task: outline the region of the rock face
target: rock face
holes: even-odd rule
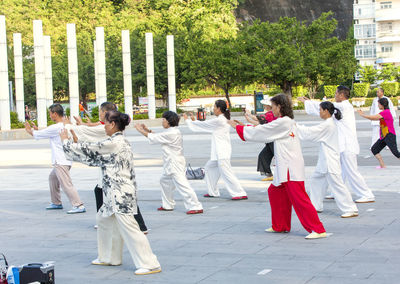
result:
[[[338,27],[335,35],[343,39],[346,37],[349,30],[352,25],[353,15],[353,0],[337,0],[333,1],[319,0],[247,0],[238,2],[242,2],[237,9],[236,14],[238,21],[251,21],[257,19],[264,21],[276,22],[281,17],[296,17],[298,20],[310,22],[319,17],[324,12],[332,11],[336,20],[338,21]]]

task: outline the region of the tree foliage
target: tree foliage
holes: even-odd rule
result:
[[[134,97],[146,96],[146,75],[145,32],[152,32],[154,37],[155,82],[156,94],[166,100],[168,89],[166,46],[166,35],[174,34],[177,98],[182,97],[188,89],[197,89],[213,86],[223,90],[228,100],[230,92],[236,87],[257,82],[278,85],[284,92],[291,94],[293,87],[303,85],[314,91],[322,84],[335,84],[353,77],[355,69],[355,60],[353,54],[354,39],[350,38],[343,41],[332,36],[337,24],[331,13],[326,13],[311,23],[300,22],[295,18],[282,18],[276,23],[260,22],[237,24],[234,13],[237,6],[237,0],[197,0],[187,1],[165,0],[9,0],[0,0],[0,14],[6,15],[8,44],[12,47],[12,33],[22,33],[24,64],[25,100],[30,105],[35,104],[35,81],[33,51],[33,31],[32,20],[42,19],[44,35],[51,35],[52,48],[53,82],[55,99],[68,98],[68,69],[66,39],[66,23],[75,23],[77,35],[79,83],[81,100],[87,101],[89,94],[95,91],[93,44],[95,37],[95,27],[102,26],[105,30],[107,89],[108,99],[118,103],[123,101],[123,82],[121,40],[121,30],[126,29],[130,30],[131,49],[132,83]],[[12,49],[9,50],[10,81],[14,78]]]

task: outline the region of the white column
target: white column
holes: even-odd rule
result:
[[[155,92],[154,71],[154,67],[153,44],[153,37],[152,33],[147,33],[145,34],[146,44],[146,70],[147,82],[148,104],[148,111],[149,119],[153,119],[156,117],[155,100]]]
[[[123,67],[124,89],[125,112],[127,114],[132,118],[133,113],[132,100],[132,90],[131,67],[131,62],[130,43],[130,39],[129,30],[122,30],[122,47]]]
[[[21,35],[20,33],[13,33],[14,55],[14,60],[15,78],[15,82],[16,104],[16,108],[18,116],[18,120],[25,122],[24,95],[23,72],[22,46]]]
[[[98,70],[97,63],[98,65],[97,59],[97,55],[96,40],[93,41],[94,59],[94,63],[95,81],[95,89],[96,101],[96,105],[99,106],[99,96],[98,79]]]
[[[167,35],[167,62],[168,84],[168,102],[169,110],[172,111],[176,112],[176,91],[175,74],[175,70],[174,49],[174,36],[172,35]]]
[[[99,101],[99,105],[107,101],[107,97],[106,76],[106,72],[105,53],[104,32],[104,28],[102,27],[96,27],[96,41],[97,53],[98,81]]]
[[[76,41],[76,37],[75,24],[71,23],[67,25],[67,36],[68,58],[68,62],[69,84],[70,110],[70,116],[79,116],[79,88],[78,67],[77,48]]]
[[[47,107],[51,106],[53,103],[53,93],[52,72],[52,68],[51,47],[51,40],[50,36],[45,36],[43,37],[44,43],[44,53],[45,71],[45,75],[46,93],[46,97]]]
[[[45,74],[43,42],[42,20],[34,20],[33,23],[34,48],[35,66],[36,93],[37,105],[37,119],[38,127],[47,127],[47,118],[46,97]]]
[[[7,49],[6,26],[5,15],[0,15],[0,122],[1,130],[11,130],[10,117],[9,93],[8,72]]]

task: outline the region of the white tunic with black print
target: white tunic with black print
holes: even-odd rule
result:
[[[104,196],[103,205],[99,210],[104,217],[113,215],[115,213],[131,215],[137,214],[137,208],[136,201],[137,199],[135,174],[133,162],[133,155],[130,144],[124,137],[122,132],[117,132],[105,140],[98,142],[82,142],[74,143],[70,140],[64,140],[63,145],[64,152],[69,159],[76,161],[81,162],[90,166],[100,167],[103,175],[102,185]]]

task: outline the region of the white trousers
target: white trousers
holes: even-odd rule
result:
[[[311,178],[310,185],[310,193],[309,195],[312,203],[317,211],[323,211],[323,199],[326,194],[327,187],[330,186],[331,192],[339,209],[344,213],[357,212],[358,210],[356,205],[353,201],[350,193],[343,182],[341,175],[330,173],[322,173],[314,172]]]
[[[372,191],[368,187],[363,177],[358,170],[357,159],[357,155],[353,153],[349,152],[340,152],[340,159],[342,171],[343,182],[349,181],[348,182],[351,188],[358,198],[364,197],[367,198],[374,198]]]
[[[371,147],[373,146],[380,137],[380,126],[378,125],[372,125],[371,138]]]
[[[162,202],[162,207],[166,209],[173,209],[175,205],[174,196],[174,188],[182,195],[184,201],[184,205],[187,210],[199,210],[203,209],[202,204],[198,200],[197,196],[195,192],[188,181],[185,175],[185,171],[181,173],[168,175],[164,174],[161,176],[160,183],[162,188],[161,192]]]
[[[206,163],[205,168],[205,178],[208,189],[208,193],[209,195],[218,197],[220,194],[217,184],[220,177],[222,177],[223,180],[229,193],[232,197],[245,196],[247,195],[240,183],[238,179],[233,172],[230,162],[227,158],[222,160],[210,160]]]
[[[98,227],[97,233],[98,245],[98,259],[102,262],[114,265],[118,265],[122,263],[123,247],[124,242],[125,242],[137,269],[141,268],[152,269],[160,267],[157,257],[153,254],[147,237],[141,232],[138,224],[133,215],[125,215],[116,213],[111,216],[107,217],[102,216],[101,212],[97,212],[96,218]]]

